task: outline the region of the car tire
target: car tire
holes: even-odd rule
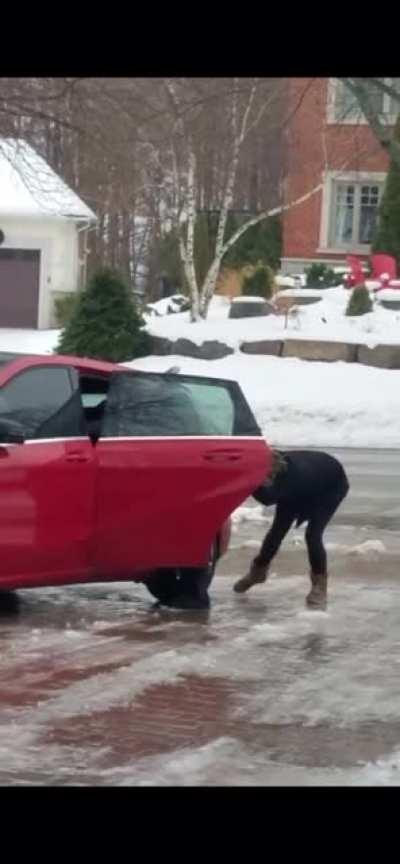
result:
[[[211,548],[207,565],[199,568],[185,568],[155,571],[151,576],[145,579],[144,583],[151,594],[160,604],[175,608],[185,608],[200,609],[209,608],[210,603],[208,589],[214,576],[218,553],[217,545],[214,541]]]
[[[20,610],[20,599],[18,594],[13,591],[0,591],[0,615],[12,615],[17,614]]]
[[[143,583],[154,598],[161,603],[168,603],[179,591],[180,587],[179,570],[172,569],[162,569],[154,571],[151,575],[143,579]]]

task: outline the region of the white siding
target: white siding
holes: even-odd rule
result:
[[[76,224],[70,220],[54,218],[43,219],[39,217],[33,218],[2,217],[0,208],[0,228],[4,232],[5,238],[2,248],[38,249],[41,253],[38,325],[39,329],[44,329],[51,326],[53,297],[51,292],[72,292],[77,290],[79,265],[78,258],[78,237]]]

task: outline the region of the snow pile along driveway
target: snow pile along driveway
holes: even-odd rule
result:
[[[236,353],[221,360],[205,361],[177,356],[143,358],[128,364],[135,368],[162,371],[176,365],[182,372],[237,380],[246,396],[268,441],[277,445],[299,446],[398,447],[400,422],[400,370],[386,370],[354,364],[340,363],[309,363],[293,358],[278,358],[266,356],[250,356]]]
[[[245,354],[237,350],[232,356],[212,361],[199,360],[179,356],[151,357],[140,359],[128,364],[134,368],[164,371],[176,365],[183,372],[238,380],[267,439],[273,444],[295,446],[398,447],[400,422],[400,370],[386,370],[353,363],[309,363],[298,359]],[[229,302],[223,297],[213,298],[208,321],[191,325],[187,312],[148,319],[148,331],[172,339],[186,337],[199,344],[208,339],[217,339],[237,348],[242,341],[285,337],[306,338],[323,338],[359,342],[370,345],[400,342],[400,314],[377,306],[374,312],[359,318],[346,318],[343,313],[349,294],[341,288],[322,291],[324,299],[317,304],[299,309],[300,322],[290,324],[286,331],[283,326],[283,317],[271,315],[261,318],[228,320]],[[0,352],[51,353],[56,349],[60,331],[0,330]]]

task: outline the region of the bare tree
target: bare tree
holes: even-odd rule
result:
[[[227,244],[226,232],[229,213],[238,201],[239,183],[241,162],[245,153],[255,149],[255,134],[263,119],[273,112],[275,118],[284,96],[285,82],[268,79],[167,79],[153,81],[153,118],[145,126],[150,162],[157,166],[163,179],[162,203],[165,217],[174,225],[178,235],[181,259],[191,297],[191,308],[193,321],[205,317],[215,288],[223,258],[234,241]],[[195,263],[195,229],[199,213],[205,209],[216,211],[218,215],[214,255],[202,284],[198,284]],[[248,207],[252,191],[255,206],[259,204],[261,194],[254,191],[254,180],[257,176],[254,170],[251,179],[246,178]],[[265,213],[248,222],[248,226],[265,218]],[[158,120],[155,128],[153,119],[156,115]],[[238,238],[245,231],[242,225]]]
[[[160,238],[168,225],[175,224],[179,235],[181,257],[192,299],[193,318],[205,317],[225,253],[246,228],[265,217],[278,202],[280,154],[279,135],[285,96],[285,82],[279,79],[42,79],[3,79],[0,83],[0,134],[6,137],[21,137],[29,142],[98,214],[98,224],[89,236],[91,268],[100,262],[113,264],[123,270],[133,286],[145,268],[154,238]],[[218,223],[214,258],[202,285],[197,284],[194,242],[196,221],[201,210],[218,211]],[[226,234],[228,214],[234,208],[258,213],[229,242]]]

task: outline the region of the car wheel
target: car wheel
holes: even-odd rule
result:
[[[200,595],[206,595],[210,584],[214,576],[218,556],[217,551],[217,544],[213,542],[209,555],[209,559],[207,565],[201,568],[183,568],[181,571],[181,583],[184,587],[186,591],[191,592],[200,593]]]
[[[180,585],[179,571],[172,568],[167,570],[163,569],[157,570],[143,580],[143,583],[153,597],[161,603],[167,604],[179,591]]]
[[[213,543],[206,566],[199,568],[185,568],[166,570],[160,570],[145,579],[144,583],[151,594],[162,604],[170,607],[190,609],[209,608],[210,603],[208,593],[208,589],[214,575],[218,555],[217,550],[217,544]]]
[[[12,591],[0,591],[0,615],[12,615],[18,613],[20,608],[20,600],[19,595]]]

